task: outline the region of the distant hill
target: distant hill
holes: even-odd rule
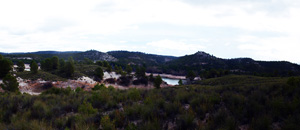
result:
[[[186,71],[191,70],[198,72],[202,71],[203,69],[222,68],[225,66],[226,66],[226,64],[223,59],[221,59],[211,55],[204,52],[197,52],[197,53],[180,57],[179,58],[169,62],[164,65],[163,66],[163,72],[166,73],[174,73],[178,75],[185,75],[186,73]]]
[[[69,51],[65,52],[53,51],[44,51],[25,53],[1,53],[6,57],[11,59],[15,62],[21,59],[26,59],[30,58],[35,60],[40,61],[53,56],[57,56],[66,60],[72,56],[74,60],[78,61],[82,61],[86,58],[95,61],[108,61],[115,65],[123,66],[124,69],[127,64],[134,66],[132,67],[143,66],[147,68],[147,72],[154,73],[165,73],[177,75],[186,75],[188,71],[192,70],[198,74],[202,74],[212,70],[222,71],[225,70],[231,73],[236,74],[245,74],[267,76],[277,76],[300,75],[300,67],[299,65],[284,61],[256,61],[250,58],[243,58],[225,59],[219,58],[207,53],[200,51],[196,53],[191,55],[187,55],[179,57],[158,55],[152,54],[148,54],[140,52],[118,51],[110,51],[106,53],[101,52],[94,50],[90,50],[85,52],[77,51]],[[30,60],[26,61],[30,63]]]
[[[300,67],[299,65],[284,61],[256,61],[250,58],[246,58],[224,59],[218,58],[216,57],[211,55],[204,52],[198,52],[196,53],[191,55],[187,55],[166,63],[163,68],[165,73],[170,73],[185,74],[188,70],[192,70],[197,72],[199,73],[203,73],[203,71],[214,69],[219,70],[217,69],[227,70],[233,73],[253,74],[260,73],[258,74],[271,75],[284,75],[289,76],[287,75],[295,74],[299,75],[300,73]]]
[[[177,57],[171,56],[164,56],[160,55],[148,54],[140,52],[136,52],[122,51],[109,51],[111,52],[106,52],[110,55],[118,59],[120,63],[127,64],[140,65],[153,66],[157,66],[166,63],[175,59],[177,59]]]
[[[60,54],[73,53],[79,53],[82,51],[39,51],[37,52],[32,52],[32,54]]]
[[[83,52],[79,51],[68,51],[64,52],[54,51],[43,51],[24,53],[5,53],[4,56],[13,59],[18,59],[22,58],[29,57],[38,61],[44,60],[45,58],[49,58],[53,56],[57,56],[66,60],[70,57],[74,57],[72,58],[77,61],[81,61],[85,59],[86,58],[96,61],[100,60],[102,61],[106,60],[107,61],[117,61],[117,59],[110,55],[106,53],[101,52],[94,50],[91,50]]]
[[[77,60],[83,60],[85,58],[92,59],[90,60],[96,61],[100,60],[102,61],[106,60],[104,61],[118,61],[118,59],[112,56],[107,53],[100,52],[95,50],[91,50],[89,51],[77,53],[74,55],[74,59]]]

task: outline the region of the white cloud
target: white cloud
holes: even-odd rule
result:
[[[145,45],[149,46],[152,49],[164,54],[170,55],[181,56],[182,54],[182,52],[195,53],[197,51],[204,49],[205,47],[201,45],[197,44],[189,44],[184,42],[178,41],[174,41],[166,39],[167,40],[162,40],[158,41],[150,42]]]
[[[240,44],[239,47],[242,51],[247,51],[252,53],[256,59],[263,60],[276,60],[283,61],[281,60],[291,61],[295,63],[300,63],[299,52],[299,50],[300,46],[298,37],[288,36],[284,37],[266,38],[262,39],[253,37],[250,39],[244,39],[244,44]]]
[[[97,49],[101,51],[116,50],[123,50],[146,51],[156,53],[178,55],[187,54],[204,49],[212,50],[216,47],[233,47],[238,46],[239,49],[248,52],[248,56],[257,59],[261,58],[269,60],[287,60],[295,62],[300,62],[295,56],[300,54],[295,48],[299,47],[300,39],[298,37],[300,34],[300,2],[297,0],[230,0],[219,1],[215,0],[210,1],[204,0],[149,0],[145,1],[135,0],[102,0],[98,1],[90,0],[53,0],[49,1],[33,0],[9,0],[0,2],[0,52],[34,51],[43,50],[74,50]],[[208,30],[195,30],[201,27],[213,28],[227,28],[227,33],[219,33],[217,29],[212,34],[203,36],[196,34],[199,32]],[[249,32],[271,32],[281,34],[278,36],[268,37],[258,34],[233,34],[231,29],[235,29],[242,30],[242,33]],[[175,29],[171,29],[160,27],[155,27],[151,29],[139,26],[152,24],[172,25]],[[228,35],[228,39],[220,38],[221,35]],[[239,57],[239,52],[234,56]],[[124,34],[129,37],[123,37]],[[145,46],[149,48],[145,50]],[[142,40],[137,37],[142,37]]]

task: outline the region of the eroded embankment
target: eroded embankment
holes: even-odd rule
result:
[[[122,75],[119,75],[115,73],[114,72],[110,73],[105,72],[104,74],[103,81],[99,82],[96,81],[89,77],[85,77],[85,76],[79,78],[75,80],[59,81],[46,81],[41,79],[35,80],[29,80],[23,79],[19,77],[17,79],[19,83],[19,88],[21,93],[27,93],[31,95],[38,95],[42,93],[44,91],[52,87],[61,88],[65,88],[69,87],[73,90],[74,90],[78,87],[79,87],[86,91],[91,91],[92,88],[97,84],[104,84],[107,86],[113,86],[114,88],[123,90],[131,88],[148,89],[153,89],[154,87],[153,83],[149,83],[146,85],[135,85],[131,84],[128,86],[123,86],[117,83],[118,82],[113,83],[109,83],[105,81],[108,79],[113,79],[116,81]],[[165,82],[164,81],[161,85],[162,88],[171,86],[173,85],[169,85]]]

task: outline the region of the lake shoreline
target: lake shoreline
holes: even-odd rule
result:
[[[152,72],[153,76],[158,76],[159,75],[163,78],[175,79],[180,80],[181,79],[182,80],[186,80],[186,77],[184,76],[179,76],[168,74],[162,73],[164,74],[153,73]],[[147,76],[151,75],[151,73],[146,73]]]

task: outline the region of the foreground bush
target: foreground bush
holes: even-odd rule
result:
[[[194,85],[148,90],[131,89],[127,90],[117,90],[110,87],[107,88],[100,85],[93,91],[87,92],[80,89],[74,91],[69,88],[65,89],[52,87],[39,96],[33,96],[25,94],[5,93],[1,93],[0,98],[0,129],[100,129],[183,129],[238,129],[241,125],[252,129],[273,129],[277,127],[284,129],[300,129],[300,113],[300,88],[294,81],[283,80],[274,79],[275,83],[268,81],[264,83],[260,81],[260,85],[254,84],[226,84],[226,80],[222,81],[218,80],[218,83],[208,80],[215,86],[208,86]]]

